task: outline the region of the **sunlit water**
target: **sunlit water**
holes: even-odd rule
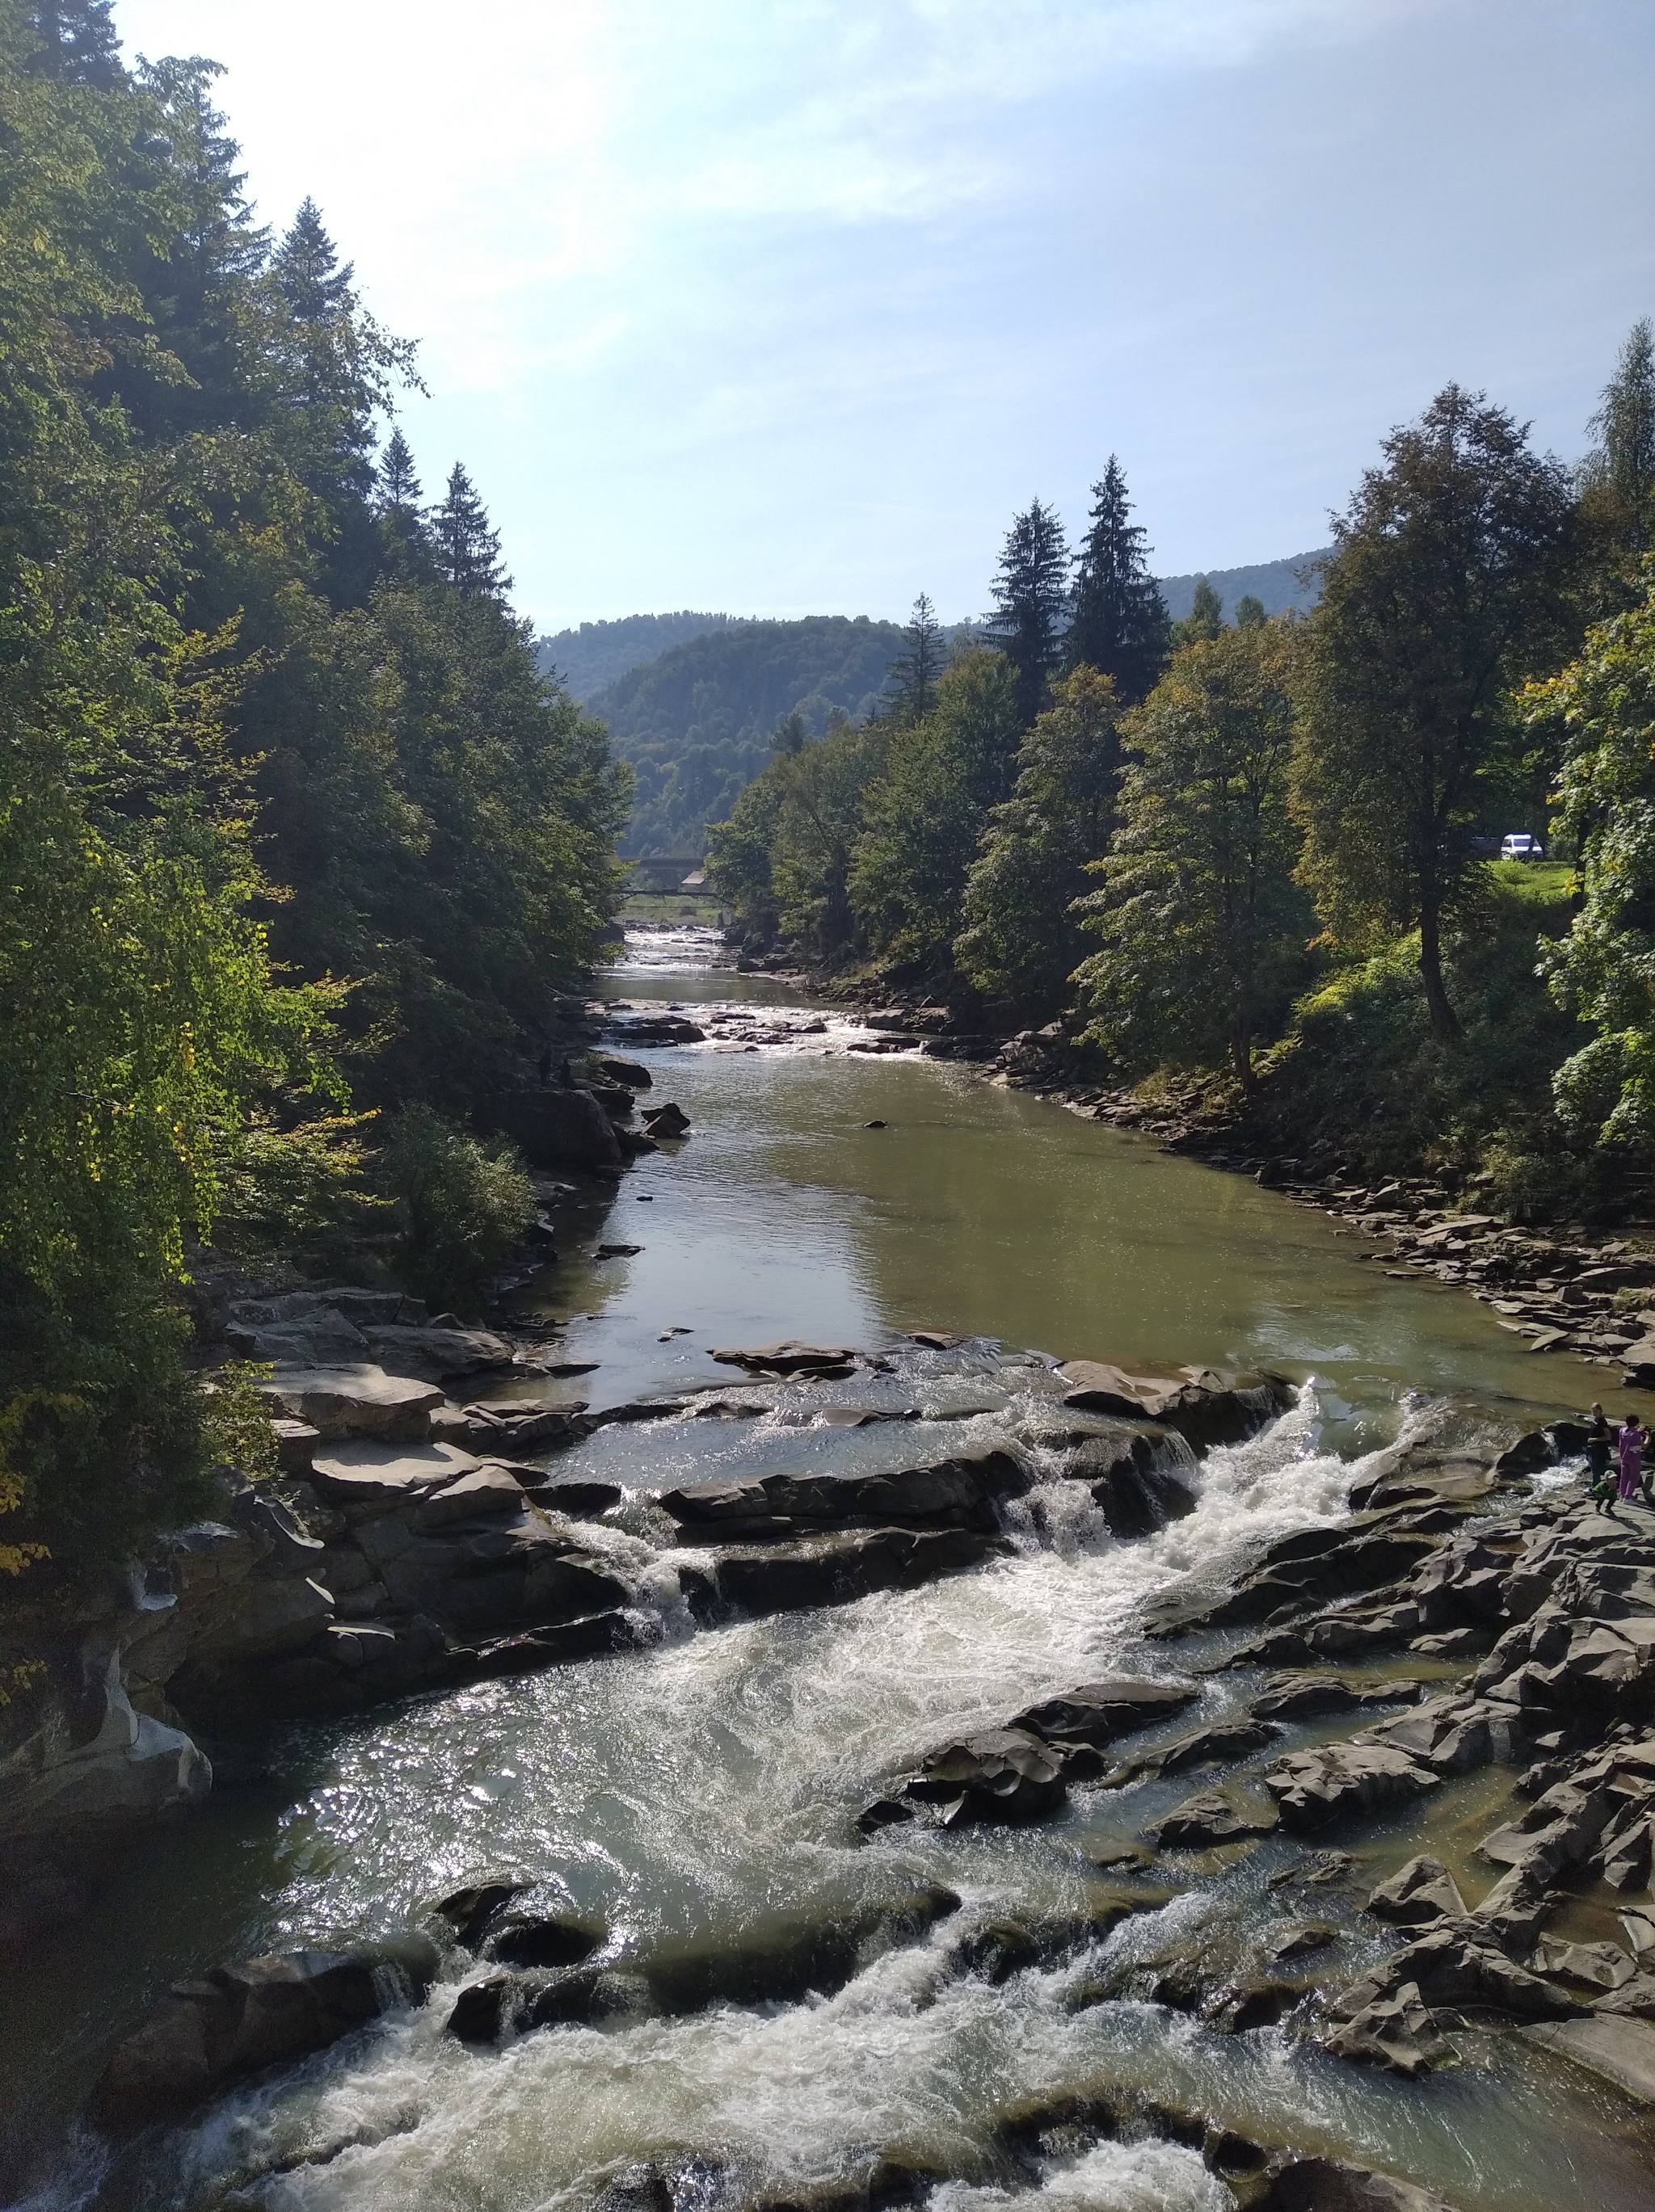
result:
[[[0,2067],[20,2147],[9,2180],[33,2206],[368,2208],[369,2212],[582,2207],[630,2163],[660,2160],[686,2206],[736,2205],[864,2172],[877,2153],[946,2173],[938,2212],[989,2212],[1011,2184],[993,2154],[992,2119],[1019,2101],[1071,2094],[1167,2105],[1410,2175],[1469,2212],[1536,2212],[1582,2197],[1618,2212],[1649,2203],[1649,2142],[1628,2105],[1589,2077],[1542,2066],[1515,2037],[1482,2039],[1469,2067],[1410,2087],[1317,2057],[1279,2030],[1225,2037],[1156,2005],[1080,2001],[1102,1964],[1179,1939],[1265,1955],[1271,1930],[1317,1913],[1315,1892],[1269,1890],[1296,1848],[1274,1839],[1086,1951],[994,1985],[954,1960],[970,1929],[1007,1910],[1055,1919],[1084,1911],[1106,1860],[1195,1782],[1074,1792],[1065,1813],[1033,1830],[856,1834],[855,1812],[929,1744],[1111,1669],[1171,1674],[1207,1649],[1144,1643],[1142,1603],[1182,1579],[1214,1580],[1258,1537],[1337,1518],[1364,1455],[1457,1402],[1463,1431],[1590,1395],[1593,1370],[1514,1353],[1477,1306],[1445,1291],[1375,1279],[1316,1214],[931,1062],[848,1055],[854,1030],[839,1018],[746,1053],[721,1031],[703,1045],[642,1053],[695,1131],[629,1175],[606,1212],[566,1214],[565,1257],[534,1291],[596,1373],[548,1389],[602,1404],[716,1378],[762,1413],[607,1428],[557,1465],[627,1486],[617,1526],[595,1530],[656,1642],[640,1652],[219,1747],[222,1788],[199,1818],[143,1842],[83,1927],[21,1962],[7,1980]],[[946,1883],[964,1904],[923,1939],[877,1949],[836,1996],[530,2033],[501,2051],[465,2048],[442,2033],[466,1960],[453,1953],[430,1999],[118,2156],[70,2117],[114,2037],[169,1980],[240,1951],[396,1935],[447,1887],[496,1869],[535,1881],[534,1905],[601,1921],[618,1961],[688,1942],[755,1943],[778,1927],[871,1919],[922,1881]],[[1284,1366],[1305,1384],[1297,1407],[1258,1438],[1202,1462],[1195,1512],[1145,1541],[1115,1542],[1080,1487],[1050,1480],[1007,1512],[1010,1554],[952,1579],[843,1607],[697,1632],[678,1601],[670,1534],[649,1493],[715,1474],[897,1465],[989,1442],[1054,1475],[1052,1354]],[[1051,2162],[1037,2185],[1054,2212],[1214,2212],[1231,2200],[1195,2154],[1146,2130]],[[617,996],[739,1005],[772,1028],[812,1018],[764,980],[706,971],[702,946],[655,940],[612,979]],[[893,1372],[810,1388],[750,1385],[706,1356],[714,1344],[809,1336],[886,1351]],[[1439,1793],[1429,1838],[1475,1891],[1482,1782],[1472,1777]],[[1366,1883],[1421,1847],[1414,1815],[1364,1840]],[[917,1408],[916,1421],[847,1431],[817,1419],[831,1401]],[[970,1340],[948,1354],[904,1346],[898,1332],[923,1324]],[[1219,1677],[1180,1726],[1221,1711],[1238,1686]],[[599,1241],[642,1244],[631,1258],[593,1260]],[[1354,1974],[1373,1950],[1354,1936],[1340,1955]]]

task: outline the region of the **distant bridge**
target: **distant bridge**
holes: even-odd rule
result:
[[[700,856],[650,856],[631,860],[631,889],[640,891],[666,893],[683,888],[699,890],[704,885],[703,861]]]

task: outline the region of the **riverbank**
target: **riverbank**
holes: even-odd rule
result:
[[[350,1439],[312,1446],[313,1488],[330,1558],[481,1542],[507,1568],[522,1515],[624,1588],[633,1635],[590,1656],[283,1717],[216,1715],[200,1745],[215,1787],[153,1832],[131,1833],[74,1921],[13,1961],[28,2038],[0,2027],[16,2129],[52,2203],[149,2203],[251,2191],[269,2203],[594,2202],[637,2166],[648,2194],[732,2205],[889,2200],[885,2191],[1088,2191],[1086,2203],[1218,2208],[1232,2179],[1203,2165],[1196,2118],[1261,2148],[1255,2181],[1282,2148],[1407,2176],[1461,2212],[1525,2212],[1589,2185],[1615,2209],[1642,2204],[1649,2150],[1634,2106],[1517,2034],[1465,2031],[1460,2065],[1409,2081],[1322,2052],[1308,1994],[1274,2027],[1218,2018],[1217,1984],[1312,1978],[1330,2001],[1380,1965],[1396,1940],[1359,1909],[1412,1855],[1435,1856],[1474,1903],[1493,1873],[1474,1851],[1521,1773],[1492,1760],[1356,1821],[1307,1856],[1348,1850],[1352,1893],[1324,1911],[1318,1886],[1269,1887],[1306,1849],[1280,1821],[1207,1861],[1149,1832],[1193,1792],[1269,1803],[1262,1775],[1320,1742],[1419,1711],[1420,1684],[1459,1692],[1466,1663],[1414,1650],[1318,1656],[1293,1670],[1342,1674],[1365,1696],[1345,1712],[1293,1715],[1208,1772],[1180,1767],[1110,1781],[1177,1737],[1254,1731],[1290,1662],[1213,1668],[1254,1631],[1202,1621],[1168,1643],[1158,1630],[1165,1604],[1208,1605],[1245,1581],[1275,1547],[1318,1544],[1348,1522],[1380,1452],[1474,1461],[1482,1482],[1506,1443],[1573,1404],[1572,1359],[1530,1360],[1483,1309],[1367,1272],[1323,1217],[1237,1178],[909,1053],[850,1053],[881,1034],[800,1006],[784,986],[719,974],[623,973],[621,1021],[682,1023],[703,1033],[675,1042],[608,1041],[684,1107],[693,1132],[555,1208],[557,1259],[514,1296],[515,1345],[585,1372],[502,1368],[452,1380],[427,1420],[479,1420],[453,1445],[515,1484],[513,1513],[415,1526],[477,1470],[322,1502],[314,1477]],[[1159,1723],[1062,1764],[1062,1793],[1036,1818],[945,1818],[961,1778],[934,1772],[937,1756],[1110,1676],[1195,1687]],[[114,2048],[180,1978],[208,1984],[209,2040],[237,2066],[167,2131],[81,2138],[88,2166],[74,2185],[73,2123]],[[277,2058],[238,1962],[300,1948],[362,1960],[388,2010],[351,2024],[349,1975],[293,2002],[349,2032],[304,2057]],[[1167,1346],[1196,1368],[1273,1368],[1304,1394],[1246,1437],[1191,1440],[1165,1418],[1199,1378],[1167,1371]],[[1549,1462],[1482,1498],[1369,1501],[1437,1525],[1384,1531],[1402,1578],[1454,1530],[1545,1501],[1566,1471]],[[474,2042],[448,2031],[464,1991],[502,1979],[525,2002],[581,2016]],[[1120,1979],[1127,1952],[1214,1954],[1198,1990]],[[1342,1932],[1290,1974],[1267,1959],[1273,1925],[1317,1918]],[[492,1407],[591,1425],[556,1447],[481,1432]],[[431,1907],[461,1889],[519,1882],[468,1941]],[[620,1492],[593,1518],[562,1510],[555,1492]],[[1065,1404],[1073,1390],[1120,1389],[1129,1409]],[[1112,1359],[1118,1382],[1080,1376],[1075,1358]],[[882,1802],[916,1814],[862,1827]],[[1129,1382],[1160,1371],[1153,1409]]]

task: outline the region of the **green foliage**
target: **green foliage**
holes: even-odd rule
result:
[[[910,621],[904,629],[904,649],[890,665],[886,712],[891,720],[905,726],[923,719],[934,705],[937,683],[948,657],[944,631],[928,594],[922,593],[915,599]]]
[[[1085,928],[1103,942],[1077,973],[1092,1012],[1088,1036],[1129,1067],[1227,1058],[1244,1093],[1252,1090],[1254,1040],[1279,1033],[1293,991],[1305,981],[1309,905],[1292,881],[1299,842],[1286,804],[1297,627],[1288,619],[1229,630],[1181,647],[1145,705],[1123,724],[1130,755],[1119,799],[1120,823],[1107,856],[1092,867],[1103,887],[1082,902]]]
[[[985,639],[1004,654],[1014,672],[1019,727],[1027,729],[1045,704],[1048,681],[1062,666],[1069,611],[1068,576],[1070,558],[1058,514],[1037,499],[1013,520],[1004,544],[995,580],[995,605],[986,624]]]
[[[1170,649],[1170,623],[1165,605],[1147,565],[1144,530],[1129,521],[1131,506],[1118,459],[1111,454],[1103,479],[1094,485],[1090,525],[1077,564],[1072,623],[1064,644],[1070,668],[1087,665],[1113,679],[1119,701],[1129,707],[1141,702],[1158,679]]]
[[[867,788],[863,801],[864,830],[850,866],[848,896],[865,945],[882,959],[917,974],[943,975],[959,924],[964,888],[989,810],[1010,795],[1022,726],[1018,673],[1007,656],[973,647],[957,659],[940,679],[933,714],[892,738],[886,773]]]
[[[403,1224],[401,1271],[411,1289],[434,1306],[472,1318],[481,1312],[491,1284],[534,1217],[532,1186],[517,1155],[505,1140],[480,1141],[423,1104],[413,1104],[394,1116],[388,1126],[380,1169],[385,1186],[397,1203]]]
[[[1204,575],[1196,580],[1190,614],[1171,626],[1171,642],[1175,648],[1218,639],[1223,629],[1223,600]]]
[[[1085,945],[1071,906],[1088,888],[1088,865],[1101,857],[1108,840],[1119,769],[1118,711],[1113,679],[1084,663],[1053,687],[1052,704],[1033,724],[1017,755],[1017,781],[1011,798],[992,810],[966,884],[955,956],[961,971],[987,998],[1006,1000],[1044,1018],[1062,1007]]]
[[[617,753],[636,770],[636,798],[625,844],[629,853],[698,854],[704,846],[708,824],[728,817],[744,786],[765,768],[777,726],[796,711],[812,737],[824,733],[835,707],[851,720],[865,720],[878,708],[891,661],[904,647],[904,634],[893,623],[817,616],[794,622],[731,622],[687,641],[630,671],[586,702],[589,712],[603,719]]]
[[[211,1464],[228,1468],[254,1481],[271,1480],[278,1471],[278,1449],[270,1399],[259,1386],[268,1382],[274,1370],[269,1364],[233,1360],[225,1364],[203,1388],[202,1430],[205,1455]]]
[[[1579,658],[1550,682],[1530,688],[1526,702],[1531,720],[1548,730],[1561,726],[1567,753],[1559,791],[1562,825],[1579,840],[1581,903],[1567,938],[1550,948],[1545,967],[1554,998],[1592,1028],[1592,1040],[1561,1065],[1555,1078],[1558,1111],[1569,1128],[1615,1146],[1655,1146],[1655,556],[1644,562],[1645,594],[1641,605],[1591,629]]]
[[[1336,532],[1320,605],[1308,623],[1293,804],[1306,836],[1301,874],[1334,938],[1355,947],[1390,931],[1418,928],[1422,983],[1436,1033],[1449,1040],[1459,1027],[1442,971],[1442,930],[1476,882],[1470,843],[1485,784],[1512,751],[1512,687],[1555,664],[1567,634],[1573,510],[1561,465],[1530,453],[1524,431],[1504,411],[1450,385],[1416,425],[1396,431],[1384,443],[1385,467],[1367,471]]]

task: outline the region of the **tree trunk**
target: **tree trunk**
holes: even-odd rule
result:
[[[1426,904],[1421,910],[1420,967],[1433,1035],[1442,1042],[1455,1042],[1461,1036],[1461,1027],[1445,989],[1442,972],[1439,915],[1434,904]]]
[[[1232,1067],[1245,1103],[1250,1106],[1255,1092],[1255,1077],[1251,1054],[1250,1033],[1240,1029],[1232,1032],[1231,1045]]]

